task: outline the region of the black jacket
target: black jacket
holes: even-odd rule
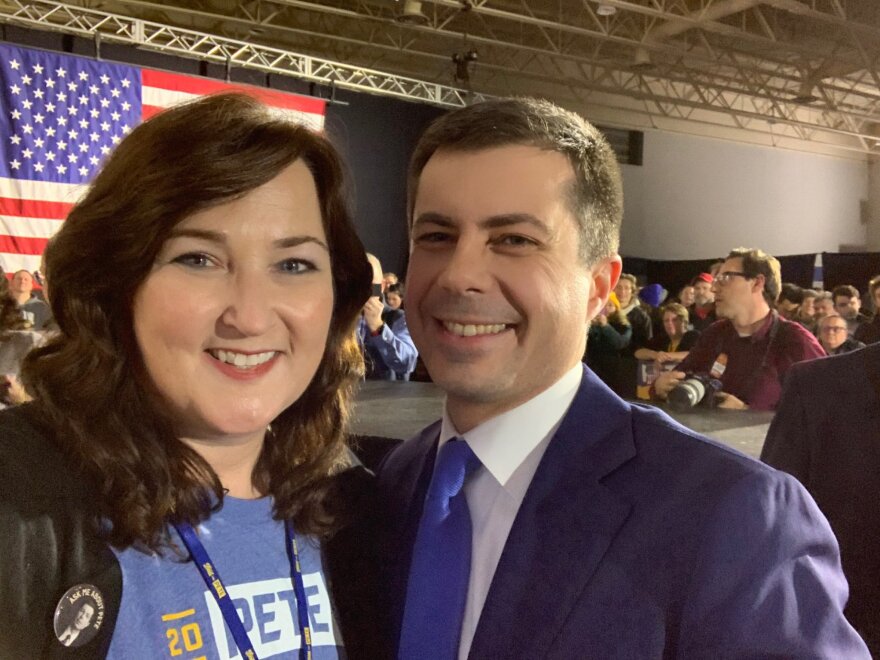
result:
[[[104,658],[110,645],[123,587],[120,568],[113,552],[96,534],[93,499],[76,472],[40,425],[33,405],[0,411],[0,529],[0,658]],[[354,468],[339,475],[338,486],[346,504],[357,511],[355,521],[324,544],[324,563],[335,611],[349,658],[373,658],[380,649],[372,619],[376,594],[376,569],[371,556],[374,546],[366,531],[372,514],[373,476],[364,468]],[[63,647],[56,638],[52,621],[58,602],[70,587],[82,583],[96,586],[104,596],[105,617],[96,638],[79,647]]]

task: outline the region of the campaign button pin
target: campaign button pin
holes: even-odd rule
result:
[[[105,615],[105,608],[104,597],[96,586],[85,583],[80,583],[67,590],[58,603],[55,610],[53,622],[56,637],[61,644],[68,647],[78,647],[87,643],[95,637],[103,622]]]

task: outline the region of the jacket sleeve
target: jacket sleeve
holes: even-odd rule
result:
[[[771,466],[784,471],[794,476],[802,483],[809,486],[809,477],[811,464],[809,447],[810,443],[810,430],[806,420],[810,418],[805,408],[801,388],[800,370],[795,367],[789,372],[775,416],[770,426],[761,454],[761,460]]]
[[[739,479],[719,501],[705,525],[695,531],[701,540],[701,548],[696,560],[682,614],[682,623],[677,658],[751,658],[760,657],[869,659],[867,647],[842,614],[849,590],[841,566],[838,546],[829,525],[810,496],[796,480],[782,472],[762,470]]]
[[[367,332],[365,338],[365,344],[370,346],[378,352],[387,368],[398,373],[410,373],[415,370],[418,353],[410,335],[406,321],[405,314],[401,313],[390,325],[386,323],[382,326],[380,333],[374,336]]]

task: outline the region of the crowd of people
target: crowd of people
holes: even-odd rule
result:
[[[853,285],[840,285],[829,291],[806,288],[781,281],[778,259],[756,250],[733,250],[727,258],[714,264],[710,271],[699,273],[673,297],[657,283],[639,286],[635,276],[623,273],[605,310],[594,318],[589,329],[585,362],[620,396],[634,398],[641,390],[633,384],[639,375],[653,398],[662,399],[689,374],[714,375],[721,383],[714,402],[721,407],[775,409],[787,369],[796,362],[826,355],[841,355],[880,341],[880,274],[866,283],[871,314],[864,312],[859,290]],[[773,383],[752,383],[752,374],[762,370],[762,363],[773,363]],[[743,352],[737,338],[766,336],[766,346],[750,344],[753,350]],[[774,328],[787,328],[780,337]],[[790,324],[797,324],[803,331],[793,329]],[[693,349],[698,354],[688,358]]]
[[[0,412],[0,608],[0,658],[291,657],[303,660],[513,658],[869,658],[878,645],[876,496],[870,485],[826,499],[814,456],[837,421],[833,407],[812,419],[802,414],[801,382],[837,378],[839,360],[871,353],[873,346],[821,361],[832,338],[873,328],[850,289],[812,296],[786,286],[787,305],[780,305],[779,261],[757,249],[734,249],[711,272],[698,274],[673,303],[656,282],[639,288],[617,254],[623,210],[622,180],[614,152],[598,130],[575,113],[536,98],[493,100],[454,110],[432,123],[417,144],[408,172],[410,249],[406,286],[363,249],[346,204],[343,161],[329,140],[243,94],[217,94],[157,113],[122,140],[45,250],[45,282],[55,321],[30,296],[31,273],[15,273],[0,306],[5,333],[46,332],[20,363],[28,400]],[[374,474],[365,468],[347,427],[356,386],[365,376],[406,381],[419,358],[445,396],[442,417],[410,440],[386,443]],[[656,407],[631,404],[640,359],[659,366],[650,394],[662,400],[695,373],[719,383],[710,400],[721,407],[787,410],[774,424],[765,465],[686,429]],[[863,375],[845,421],[874,442],[874,420],[860,421],[877,403],[867,382],[880,374],[880,356]],[[828,362],[835,374],[803,369]]]

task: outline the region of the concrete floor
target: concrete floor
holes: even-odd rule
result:
[[[367,381],[361,385],[352,421],[352,432],[364,435],[373,435],[405,439],[420,431],[423,427],[439,418],[443,407],[443,393],[434,383],[406,382]],[[699,410],[688,413],[668,413],[685,426],[756,458],[759,456],[773,413],[767,412],[715,410]]]

